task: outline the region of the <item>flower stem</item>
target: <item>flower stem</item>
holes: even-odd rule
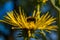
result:
[[[27,40],[26,36],[24,39],[25,40]]]
[[[30,37],[25,37],[24,40],[30,40]]]

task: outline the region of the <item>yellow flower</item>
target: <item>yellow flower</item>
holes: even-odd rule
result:
[[[45,3],[49,0],[43,0],[43,3]]]
[[[51,14],[50,16],[48,11],[45,15],[44,13],[41,17],[40,15],[41,11],[40,13],[40,6],[38,4],[37,8],[37,12],[35,9],[32,16],[27,17],[24,13],[24,12],[25,11],[21,12],[21,8],[19,8],[19,10],[20,14],[19,14],[15,11],[16,12],[11,11],[13,12],[9,12],[8,11],[7,16],[3,16],[6,18],[4,20],[0,20],[2,22],[4,22],[14,26],[12,29],[17,29],[17,28],[21,29],[27,29],[28,31],[29,38],[31,35],[31,30],[41,30],[41,33],[45,35],[44,30],[48,32],[52,31],[53,29],[54,31],[57,30],[57,26],[55,25],[50,25],[55,22],[57,22],[55,20],[57,19],[53,17],[51,17]],[[15,27],[16,27],[16,28],[15,28]]]

